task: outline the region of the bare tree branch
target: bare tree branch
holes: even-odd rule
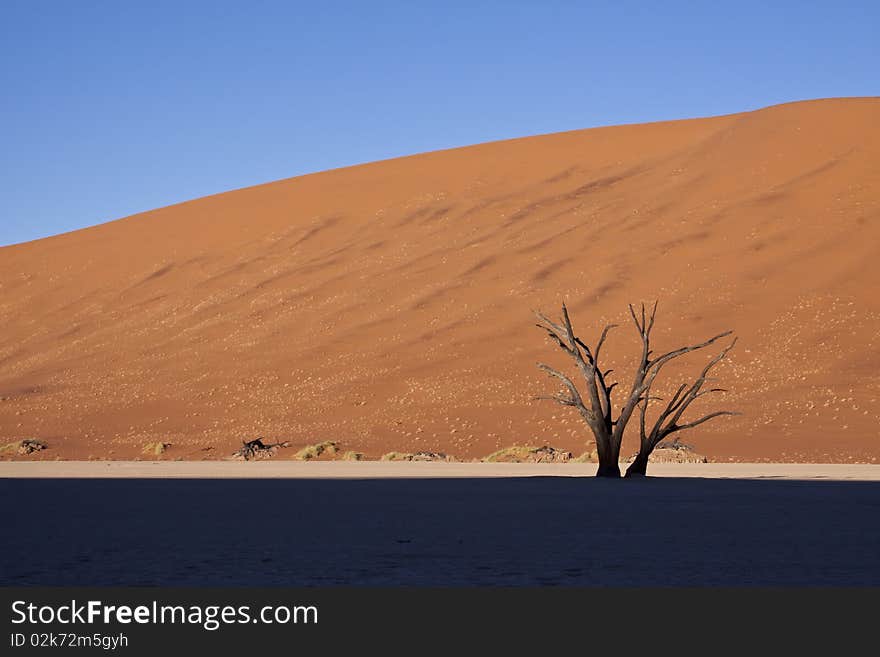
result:
[[[667,435],[675,431],[679,431],[695,427],[716,417],[723,416],[732,416],[741,415],[741,413],[733,411],[722,410],[711,413],[695,421],[681,425],[675,425],[673,431],[668,432]]]
[[[600,352],[603,345],[610,330],[617,327],[617,324],[610,324],[605,326],[602,332],[596,347],[595,354],[595,359],[597,363],[598,361]]]
[[[675,411],[672,417],[672,423],[676,424],[689,405],[697,396],[701,388],[707,380],[707,375],[714,366],[726,357],[726,356],[735,345],[737,341],[735,338],[730,344],[708,362],[703,369],[697,379],[686,393],[682,402]]]
[[[711,338],[701,343],[694,345],[680,348],[667,353],[649,362],[649,367],[659,372],[659,368],[671,360],[688,353],[704,348],[713,344],[720,339],[732,334],[732,331],[726,331]]]
[[[569,397],[563,398],[557,395],[552,398],[563,405],[576,407],[591,427],[596,421],[596,416],[594,412],[586,407],[576,386],[569,377],[555,369],[543,363],[538,363],[538,368],[545,372],[552,377],[558,379],[569,392]]]

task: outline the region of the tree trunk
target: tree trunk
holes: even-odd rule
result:
[[[632,477],[645,476],[648,463],[648,454],[640,450],[634,461],[629,466],[626,471],[625,477]]]
[[[611,463],[600,463],[596,475],[598,477],[603,477],[620,478],[621,472],[617,462]]]
[[[603,477],[620,478],[621,474],[619,466],[619,448],[615,449],[611,443],[611,439],[606,439],[606,441],[597,440],[597,449],[599,462],[599,466],[596,475],[598,477]]]

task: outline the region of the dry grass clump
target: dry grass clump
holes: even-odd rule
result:
[[[560,463],[569,462],[572,458],[572,453],[549,446],[536,447],[526,446],[511,446],[496,451],[483,459],[484,462],[516,463],[526,462],[531,463]]]
[[[341,460],[346,461],[359,461],[364,460],[365,456],[363,453],[354,451],[346,451],[341,455]]]
[[[394,451],[385,454],[381,456],[380,461],[407,461],[411,460],[412,454]]]
[[[430,461],[449,462],[456,461],[454,457],[443,453],[422,451],[411,453],[393,451],[383,455],[381,458],[382,461]]]
[[[294,458],[298,460],[310,460],[318,458],[324,455],[332,456],[336,455],[339,450],[338,443],[331,441],[322,441],[324,442],[306,446],[301,449],[295,454]]]
[[[483,462],[523,462],[534,448],[526,446],[511,446],[496,451],[482,459]]]
[[[0,452],[13,452],[19,455],[27,455],[37,451],[41,451],[47,449],[48,445],[44,442],[33,439],[25,439],[9,443],[0,447]]]
[[[170,443],[158,442],[149,442],[144,445],[141,451],[145,454],[158,457],[165,453],[171,445]]]
[[[676,442],[662,443],[656,447],[649,457],[649,463],[708,463],[707,457],[694,451],[691,446]],[[635,454],[626,461],[631,462],[635,459]]]
[[[594,449],[586,451],[579,456],[571,460],[574,463],[598,463],[598,452]]]

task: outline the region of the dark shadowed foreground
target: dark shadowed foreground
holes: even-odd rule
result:
[[[682,586],[725,585],[880,585],[880,482],[774,481],[674,478],[633,481],[541,477],[506,479],[245,480],[43,479],[1,479],[0,490],[5,508],[0,583],[7,585],[522,585]]]

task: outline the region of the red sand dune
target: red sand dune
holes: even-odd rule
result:
[[[700,452],[718,460],[875,461],[880,455],[877,421],[880,392],[880,98],[805,101],[715,118],[593,129],[478,145],[319,173],[186,202],[73,233],[0,249],[0,442],[41,437],[51,446],[37,458],[132,458],[146,442],[170,442],[165,458],[221,458],[247,438],[262,436],[302,445],[328,439],[375,457],[389,450],[437,450],[470,459],[512,444],[549,444],[581,453],[589,434],[572,411],[532,398],[555,389],[534,363],[569,364],[533,325],[532,307],[556,313],[565,298],[581,336],[594,340],[604,322],[618,321],[605,356],[625,378],[639,342],[628,320],[627,303],[659,298],[657,349],[673,348],[732,327],[741,340],[717,374],[729,394],[705,402],[704,410],[726,407],[744,412],[680,435]],[[666,376],[667,389],[710,356],[702,351]]]

